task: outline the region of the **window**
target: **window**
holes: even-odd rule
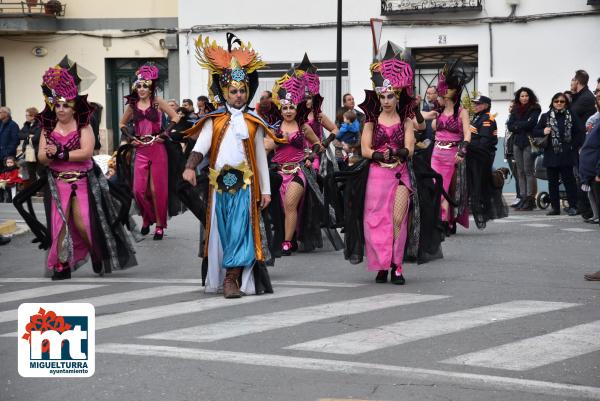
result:
[[[432,85],[437,85],[438,77],[438,73],[443,67],[447,59],[451,57],[460,57],[465,64],[473,68],[474,72],[473,79],[465,86],[470,94],[478,88],[478,48],[474,46],[472,47],[451,47],[429,48],[412,48],[412,55],[415,60],[415,94],[420,94],[423,98],[427,88]]]

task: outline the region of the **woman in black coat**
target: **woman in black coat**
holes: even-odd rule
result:
[[[583,125],[576,116],[569,109],[569,100],[564,94],[559,92],[553,96],[549,111],[543,114],[534,130],[534,137],[547,137],[544,153],[543,165],[547,170],[550,198],[552,208],[547,215],[560,215],[559,177],[565,185],[569,206],[565,211],[570,215],[577,215],[577,188],[573,169],[577,164],[577,153],[585,138],[585,133]]]
[[[541,109],[536,96],[532,90],[523,86],[515,92],[514,105],[511,111],[510,116],[506,124],[513,137],[513,153],[516,166],[519,191],[518,197],[522,200],[516,205],[515,210],[526,211],[534,210],[535,205],[535,197],[537,190],[537,183],[534,173],[534,167],[535,157],[533,156],[529,138],[533,134],[533,130],[537,124]]]
[[[37,179],[37,172],[39,165],[37,162],[37,156],[39,145],[41,130],[40,122],[34,118],[38,114],[38,110],[34,107],[31,107],[26,110],[26,121],[21,129],[19,133],[19,138],[22,142],[21,152],[25,155],[28,144],[32,146],[34,150],[33,156],[35,160],[31,160],[27,161],[27,169],[29,177],[29,181],[32,182]]]

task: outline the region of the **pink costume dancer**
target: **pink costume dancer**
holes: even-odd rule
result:
[[[278,173],[283,179],[280,189],[281,204],[284,205],[287,190],[291,182],[296,182],[306,189],[306,179],[300,165],[303,161],[305,157],[304,147],[306,142],[304,133],[300,130],[288,135],[288,143],[279,145],[275,151],[271,161],[279,165]],[[300,213],[302,206],[302,200],[299,201],[298,208]]]
[[[391,280],[393,284],[403,285],[405,280],[402,274],[402,266],[408,235],[413,189],[408,161],[414,146],[414,136],[411,119],[414,115],[412,111],[413,100],[411,96],[414,75],[410,63],[410,55],[391,42],[387,42],[378,54],[384,56],[371,65],[371,78],[375,91],[365,91],[366,99],[360,106],[367,117],[361,141],[363,157],[371,159],[366,185],[363,214],[363,221],[367,269],[378,272],[375,282],[380,283],[387,282],[388,271],[392,269]]]
[[[460,105],[462,90],[472,77],[466,70],[460,59],[450,59],[438,76],[438,93],[443,99],[444,108],[436,121],[436,140],[432,155],[431,168],[441,175],[443,179],[443,187],[447,194],[461,205],[457,206],[459,215],[454,217],[453,207],[448,204],[447,209],[442,207],[442,220],[446,227],[447,234],[454,233],[456,228],[455,223],[456,221],[467,229],[469,225],[466,186],[464,175],[457,175],[457,155],[464,159],[470,139],[470,131],[466,132],[464,125],[468,123],[468,114]],[[456,175],[457,179],[453,186],[453,180]],[[452,187],[456,187],[458,192],[452,189]],[[464,164],[459,168],[464,169]],[[442,197],[442,202],[446,201]]]
[[[55,179],[59,202],[62,213],[59,212],[56,201],[51,203],[51,215],[52,241],[48,256],[47,267],[52,269],[58,266],[67,267],[71,270],[75,269],[85,261],[93,241],[90,218],[89,207],[87,174],[94,165],[91,159],[80,162],[65,161],[54,158],[49,165],[50,172]],[[72,238],[73,256],[72,260],[66,261],[66,255],[59,255],[59,249],[62,245],[60,240],[64,224],[63,218],[71,214],[70,206],[72,198],[75,198],[78,205],[82,224],[84,225],[87,238],[83,239],[74,223],[74,218],[68,218],[68,230]],[[52,143],[65,150],[72,151],[80,148],[80,131],[74,131],[65,136],[53,130],[47,137],[47,143]]]
[[[403,219],[398,236],[395,239],[393,215],[397,185],[402,185],[412,192],[412,188],[407,163],[403,162],[391,167],[394,163],[388,165],[374,162],[370,166],[365,197],[364,226],[365,243],[368,271],[375,271],[388,270],[392,264],[396,266],[398,272],[402,274],[402,265],[407,237],[407,225],[408,217]],[[384,152],[388,147],[396,151],[405,148],[404,137],[404,130],[401,123],[388,127],[376,122],[373,134],[372,147],[375,152]]]
[[[464,109],[459,108],[459,114],[455,115],[450,115],[440,114],[437,120],[436,135],[436,139],[431,161],[431,168],[441,175],[443,180],[442,184],[445,191],[452,196],[450,192],[450,188],[456,169],[456,157],[460,144],[464,138],[462,123],[459,116],[460,112]],[[466,210],[456,218],[456,222],[467,228],[469,223],[468,218],[468,210]],[[454,219],[452,213],[442,208],[442,220],[450,223],[454,223]]]
[[[145,110],[139,110],[137,102],[132,105],[136,139],[149,143],[136,146],[134,167],[133,190],[135,199],[143,219],[143,228],[156,223],[158,228],[167,228],[168,182],[168,159],[164,143],[152,141],[161,132],[161,114],[156,106],[152,106]],[[148,180],[152,180],[153,192]]]
[[[156,224],[154,240],[161,240],[163,236],[163,229],[166,228],[169,209],[169,160],[161,130],[162,115],[161,111],[167,114],[172,122],[164,130],[167,134],[175,126],[178,116],[166,103],[163,99],[155,95],[159,73],[158,68],[152,65],[145,64],[136,72],[137,78],[133,85],[131,94],[126,97],[128,105],[120,122],[122,133],[129,138],[135,148],[132,191],[143,220],[141,231],[143,235],[149,234],[149,228],[152,224]],[[135,130],[133,138],[126,129],[129,119],[133,119]]]

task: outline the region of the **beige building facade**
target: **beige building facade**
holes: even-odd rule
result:
[[[21,126],[25,120],[25,109],[32,106],[42,109],[44,105],[40,87],[42,75],[48,67],[55,65],[66,55],[95,76],[95,81],[82,93],[87,93],[89,100],[102,105],[100,132],[103,154],[112,151],[117,137],[115,125],[122,112],[123,105],[122,96],[128,94],[130,82],[137,67],[147,60],[154,61],[161,69],[161,96],[179,98],[179,71],[176,33],[177,27],[178,0],[105,0],[96,2],[85,0],[61,0],[61,10],[53,15],[46,14],[47,6],[39,2],[30,9],[23,3],[0,3],[0,103],[11,108],[14,120]]]

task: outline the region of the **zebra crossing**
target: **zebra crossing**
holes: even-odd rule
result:
[[[468,337],[469,331],[487,327],[500,327],[510,321],[538,316],[552,318],[556,313],[584,305],[575,303],[520,299],[486,305],[473,305],[454,311],[404,319],[401,311],[414,312],[421,306],[447,304],[454,296],[393,291],[371,295],[366,290],[355,296],[353,290],[363,285],[289,281],[277,287],[275,294],[249,296],[233,301],[217,296],[204,294],[199,286],[183,281],[177,283],[161,280],[150,283],[142,279],[137,282],[142,288],[120,291],[119,284],[101,280],[104,284],[37,284],[36,279],[14,279],[13,283],[29,288],[6,291],[12,279],[3,279],[0,291],[0,338],[15,338],[16,303],[34,301],[87,302],[96,306],[96,331],[126,327],[127,334],[117,342],[97,343],[96,353],[207,361],[227,361],[244,365],[391,376],[433,377],[446,382],[466,381],[474,384],[557,395],[576,394],[600,398],[600,388],[522,379],[498,375],[498,370],[507,372],[525,372],[557,363],[571,363],[575,358],[600,352],[600,320],[560,328],[556,331],[539,333],[504,344],[492,343],[488,347],[434,360],[434,369],[356,362],[355,358],[383,349],[392,349],[423,340],[451,335]],[[314,323],[330,324],[334,330],[337,319],[375,314],[395,309],[397,321],[368,328],[351,326],[342,332],[320,338],[306,338],[302,341],[291,335],[289,343],[277,342],[269,354],[229,351],[225,340],[249,337],[257,334],[281,338],[280,333]],[[183,319],[192,315],[224,308],[235,311],[235,317],[206,324],[194,324],[195,319]],[[137,330],[135,325],[170,318],[169,328],[154,325],[151,333]],[[329,300],[308,306],[299,306],[303,301],[327,296]],[[274,305],[280,306],[279,310],[261,314],[260,305]],[[451,371],[453,366],[472,367],[473,373]],[[250,304],[256,304],[252,314],[236,311]],[[207,343],[215,344],[209,350],[196,347]],[[89,289],[102,295],[83,296]],[[486,375],[482,369],[495,369],[494,375]],[[115,311],[114,305],[127,305]],[[132,278],[128,283],[136,286],[136,280]],[[396,288],[378,286],[388,291]],[[329,359],[332,354],[342,359]]]

